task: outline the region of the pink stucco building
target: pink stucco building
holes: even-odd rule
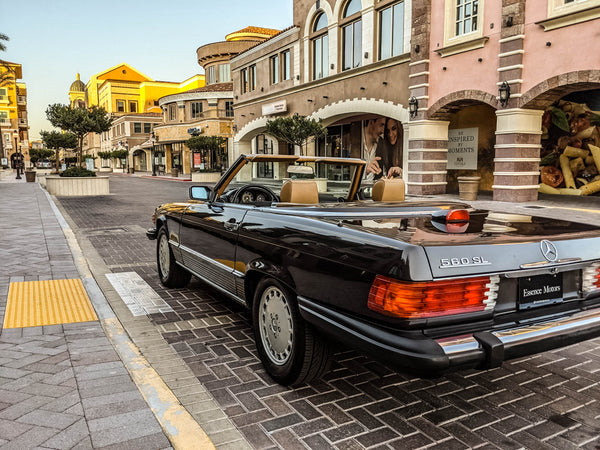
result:
[[[552,164],[558,168],[558,155],[566,146],[581,147],[589,153],[588,144],[600,146],[599,123],[595,126],[594,111],[600,111],[600,0],[294,0],[294,24],[280,33],[231,59],[235,118],[234,156],[238,153],[292,153],[297,151],[265,134],[265,123],[276,116],[297,114],[321,119],[328,128],[328,137],[313,142],[308,152],[327,157],[345,156],[364,157],[366,145],[376,146],[375,140],[368,141],[370,122],[386,119],[380,142],[393,135],[396,139],[388,159],[401,167],[409,194],[437,194],[457,191],[459,175],[480,175],[480,190],[493,191],[494,200],[525,201],[537,199],[541,164],[556,156]],[[573,173],[576,187],[599,176],[592,160],[582,158],[583,166]],[[575,123],[584,114],[582,128],[596,129],[591,139],[579,139]],[[388,128],[397,130],[389,135]]]

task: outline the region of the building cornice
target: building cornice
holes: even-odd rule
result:
[[[194,100],[222,99],[229,99],[233,100],[233,91],[208,91],[204,92],[187,92],[166,96],[159,99],[159,106],[162,106],[171,103]]]

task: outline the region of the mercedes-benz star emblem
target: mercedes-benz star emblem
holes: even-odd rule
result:
[[[558,252],[556,247],[553,243],[548,240],[542,240],[540,243],[541,252],[545,259],[549,262],[556,262],[558,258]]]

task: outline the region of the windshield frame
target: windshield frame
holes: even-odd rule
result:
[[[291,165],[298,163],[327,163],[344,164],[357,167],[350,183],[347,200],[348,201],[354,198],[360,186],[364,170],[366,164],[364,160],[356,158],[336,158],[290,155],[242,154],[230,167],[216,184],[209,201],[214,202],[223,195],[229,186],[235,179],[236,175],[249,163],[262,162],[286,162]]]

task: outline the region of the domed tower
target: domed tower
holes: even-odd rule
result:
[[[80,75],[81,74],[77,73],[77,78],[71,85],[69,91],[69,95],[70,105],[74,107],[85,108],[85,101],[86,87],[84,83],[80,79]]]

